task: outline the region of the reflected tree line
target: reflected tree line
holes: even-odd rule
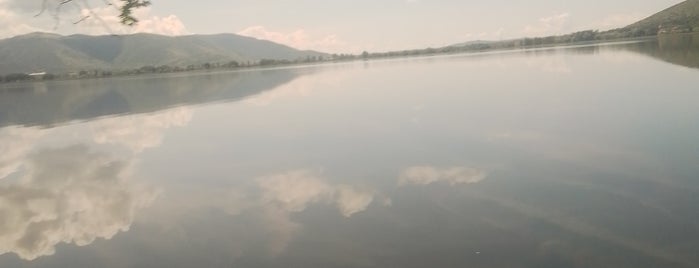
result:
[[[78,79],[103,78],[118,76],[127,76],[149,74],[159,74],[215,70],[230,70],[252,68],[268,67],[325,62],[337,60],[347,60],[356,59],[356,56],[341,54],[343,55],[321,56],[310,56],[293,60],[263,59],[256,61],[248,61],[208,62],[197,64],[191,64],[184,66],[160,65],[158,66],[148,65],[137,68],[124,70],[83,70],[76,72],[56,74],[52,73],[36,73],[32,74],[24,73],[12,73],[5,75],[0,75],[0,83],[4,82],[8,83],[13,82],[51,80],[59,79],[64,80]]]
[[[654,42],[649,42],[633,44],[626,46],[625,49],[646,55],[669,63],[692,68],[699,68],[699,33],[692,33],[690,34],[666,35],[662,35]]]
[[[120,79],[116,81],[93,79],[95,80],[74,80],[63,83],[21,83],[7,90],[0,90],[0,128],[15,125],[49,127],[76,120],[89,121],[102,117],[126,114],[142,114],[151,113],[175,107],[205,104],[215,102],[225,102],[243,99],[276,88],[312,71],[289,69],[276,69],[256,72],[218,73],[207,73],[189,76],[175,76],[168,79],[157,79],[157,84],[151,79]]]

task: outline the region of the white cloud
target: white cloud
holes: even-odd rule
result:
[[[440,182],[446,182],[451,185],[462,184],[468,184],[477,183],[485,179],[487,175],[485,172],[476,169],[465,167],[459,167],[441,168],[429,166],[416,166],[414,167],[410,167],[403,171],[399,178],[399,184],[403,185],[408,184],[423,185],[427,185]]]
[[[278,206],[283,209],[292,212],[299,212],[305,210],[308,204],[331,199],[333,196],[334,188],[309,171],[305,170],[299,170],[270,176],[258,179],[258,186],[263,190],[262,199],[267,203],[271,203]]]
[[[280,32],[269,30],[266,27],[257,25],[249,27],[238,32],[237,34],[254,38],[266,40],[290,46],[294,48],[305,50],[314,50],[324,52],[345,52],[350,51],[346,42],[342,41],[337,35],[331,34],[320,37],[316,37],[312,36],[303,29],[299,29],[288,33]]]
[[[262,191],[262,203],[272,205],[290,212],[300,212],[305,210],[308,205],[321,202],[335,204],[344,217],[350,217],[354,214],[365,210],[374,201],[374,192],[360,189],[352,186],[344,185],[333,185],[327,182],[316,172],[308,170],[298,170],[285,173],[264,177],[257,180],[259,186]]]
[[[153,16],[147,17],[139,22],[135,27],[134,32],[149,33],[166,35],[175,36],[180,35],[184,35],[189,33],[181,20],[177,16],[173,15],[169,15],[164,17]]]
[[[181,107],[154,114],[141,114],[103,119],[92,123],[91,127],[94,133],[94,141],[99,144],[116,144],[123,145],[137,153],[141,152],[145,149],[159,146],[162,142],[165,130],[172,127],[179,127],[187,125],[191,121],[193,113],[191,109],[186,107]]]
[[[304,212],[310,205],[318,203],[334,204],[342,215],[348,218],[367,209],[374,200],[376,195],[375,191],[363,189],[352,186],[340,184],[335,185],[328,182],[323,178],[319,172],[310,170],[297,170],[258,178],[256,182],[261,192],[258,205],[251,208],[260,212],[268,230],[273,236],[269,246],[271,253],[276,255],[284,251],[297,232],[302,229],[302,225],[291,220],[291,213]],[[382,203],[386,206],[390,205],[390,200],[386,198]]]
[[[335,208],[339,217],[350,218],[366,210],[374,203],[384,206],[391,206],[391,200],[372,189],[345,184],[332,183],[317,170],[302,169],[257,177],[248,187],[211,189],[207,186],[185,184],[174,190],[170,188],[166,197],[155,205],[164,206],[151,209],[161,213],[170,214],[165,216],[161,214],[152,219],[164,225],[181,222],[181,217],[190,217],[193,211],[197,210],[215,208],[233,217],[242,217],[246,219],[229,223],[231,227],[230,233],[236,233],[242,229],[246,234],[256,233],[258,243],[247,243],[237,244],[232,248],[244,248],[249,249],[263,246],[268,254],[275,256],[284,252],[297,234],[304,229],[304,225],[294,219],[294,214],[303,212],[316,205]],[[240,222],[248,222],[247,218],[255,222],[255,226],[248,226]],[[231,241],[239,240],[237,237],[230,237]],[[181,199],[182,195],[194,198]]]
[[[60,243],[74,244],[78,246],[88,245],[98,238],[110,239],[119,232],[127,231],[133,222],[136,211],[150,204],[155,196],[155,192],[127,180],[130,163],[113,159],[106,155],[89,152],[86,147],[76,146],[60,149],[48,149],[32,155],[26,159],[26,174],[17,182],[0,186],[0,214],[3,218],[0,222],[0,254],[13,253],[26,260],[32,260],[42,256],[54,254],[56,245]]]
[[[139,20],[138,24],[132,27],[122,25],[118,17],[118,11],[112,7],[91,8],[83,7],[80,12],[82,16],[89,16],[87,19],[78,24],[76,29],[82,32],[86,32],[92,34],[121,34],[144,33],[149,33],[174,36],[180,35],[184,35],[189,33],[184,24],[176,15],[169,15],[163,17],[152,15],[149,7],[139,9],[134,12],[134,16]]]
[[[44,131],[34,128],[8,127],[0,129],[0,156],[0,180],[15,172],[20,167],[26,156],[32,149],[37,141],[42,137]]]
[[[546,36],[551,35],[562,34],[562,32],[566,27],[571,14],[565,12],[546,17],[540,18],[536,24],[526,26],[523,32],[526,36]]]
[[[374,193],[366,191],[362,191],[350,186],[343,185],[336,188],[336,200],[337,206],[340,211],[345,217],[349,217],[354,214],[363,211],[373,202],[374,198]]]

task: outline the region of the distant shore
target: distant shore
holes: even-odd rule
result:
[[[480,53],[503,51],[516,51],[571,47],[632,42],[657,39],[660,35],[646,36],[605,40],[586,40],[564,43],[548,43],[542,42],[528,45],[524,45],[528,39],[524,39],[478,43],[461,46],[452,46],[435,49],[431,48],[411,50],[370,53],[366,52],[358,55],[349,55],[345,54],[341,56],[334,55],[326,59],[320,58],[312,60],[308,59],[302,59],[294,61],[264,59],[257,62],[244,64],[232,63],[209,63],[197,65],[190,65],[185,67],[173,66],[145,66],[140,68],[128,70],[95,70],[57,74],[46,73],[39,77],[19,73],[7,75],[0,81],[0,85],[23,83],[31,83],[51,81],[63,81],[106,78],[169,74],[179,74],[260,70],[278,68],[357,61],[365,61],[379,59],[402,58]],[[668,33],[663,35],[675,35],[696,34],[698,33]]]

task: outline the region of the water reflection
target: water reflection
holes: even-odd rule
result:
[[[211,189],[209,185],[191,185],[187,183],[183,185],[169,185],[159,202],[154,206],[154,216],[146,217],[145,221],[154,225],[156,229],[171,230],[165,237],[172,239],[173,237],[186,236],[186,240],[203,245],[199,250],[190,254],[198,254],[202,251],[220,250],[228,252],[231,262],[243,261],[250,258],[275,258],[287,254],[290,246],[295,240],[317,231],[304,220],[308,215],[319,214],[326,220],[331,220],[346,225],[359,215],[377,208],[390,206],[390,199],[371,186],[351,183],[333,183],[339,178],[330,178],[318,169],[298,169],[274,174],[258,176],[231,187]],[[150,237],[137,233],[131,235],[152,243],[158,243],[162,237]],[[175,252],[166,252],[167,257],[177,259],[183,253]],[[213,249],[207,246],[213,241],[222,244],[219,248]],[[182,240],[176,240],[177,245],[181,244]],[[158,246],[154,251],[161,252]]]
[[[619,48],[636,52],[670,63],[691,68],[699,68],[699,33],[690,33],[686,34],[668,34],[658,36],[657,40],[653,40],[645,42],[640,42],[619,47]]]
[[[0,88],[0,127],[13,125],[36,126],[50,126],[73,120],[90,120],[100,117],[127,114],[149,113],[177,106],[190,105],[241,99],[280,86],[293,80],[300,75],[313,71],[309,69],[300,70],[286,69],[251,72],[202,74],[189,76],[159,77],[151,77],[123,78],[22,84],[18,86],[4,85],[11,88]],[[35,85],[43,86],[44,90],[34,90]]]
[[[45,133],[38,129],[32,128],[10,127],[0,128],[0,150],[3,154],[0,154],[0,179],[4,178],[15,172],[22,164],[26,156],[31,150],[34,147],[35,143]]]
[[[319,202],[335,204],[345,217],[349,217],[358,212],[365,210],[368,205],[372,203],[374,193],[370,191],[357,189],[354,187],[346,185],[332,185],[324,181],[320,175],[315,172],[308,170],[298,170],[261,178],[257,180],[259,186],[262,191],[262,202],[290,212],[299,212],[305,210],[308,205]]]
[[[0,222],[0,254],[13,253],[25,260],[34,260],[44,256],[53,255],[60,244],[80,246],[90,245],[98,239],[111,239],[119,233],[128,231],[135,220],[137,213],[154,201],[158,191],[137,179],[135,164],[143,150],[160,146],[166,128],[187,125],[192,115],[191,110],[181,107],[152,114],[130,115],[119,117],[98,119],[85,124],[77,124],[54,128],[21,127],[15,126],[0,128],[0,147],[3,153],[0,157],[0,212],[3,216]]]
[[[451,185],[464,184],[478,183],[486,178],[486,172],[475,169],[466,167],[459,167],[441,168],[429,166],[417,166],[406,169],[401,175],[399,181],[400,184],[406,184],[427,185],[439,182],[446,182]]]
[[[191,121],[193,114],[192,109],[185,107],[180,107],[154,114],[147,114],[140,116],[128,116],[108,118],[96,121],[90,125],[94,133],[94,141],[99,144],[113,144],[122,145],[137,153],[141,152],[145,149],[159,146],[162,142],[163,136],[163,132],[167,129],[173,127],[181,127],[185,126]]]
[[[322,203],[335,205],[341,214],[348,218],[355,214],[365,210],[374,201],[376,193],[375,191],[342,184],[334,185],[327,182],[318,171],[306,170],[297,170],[259,178],[255,181],[260,190],[259,206],[268,220],[269,228],[275,231],[275,242],[270,247],[275,254],[281,253],[290,241],[294,233],[303,226],[290,220],[290,213],[296,213],[303,212],[307,207],[316,203]]]
[[[0,212],[11,220],[0,219],[0,254],[1,267],[429,267],[696,267],[699,227],[696,213],[699,129],[696,124],[695,85],[699,80],[692,70],[683,71],[634,52],[639,43],[590,47],[373,62],[319,67],[323,70],[271,70],[259,73],[127,80],[81,81],[80,90],[68,91],[53,104],[40,95],[66,90],[51,84],[29,92],[6,89],[1,93],[31,104],[47,103],[50,108],[23,115],[28,109],[1,114],[6,126],[0,129]],[[123,82],[132,87],[139,90],[117,90]],[[14,124],[40,125],[45,128],[18,127]],[[244,79],[251,90],[236,86]],[[11,258],[16,255],[31,262]]]
[[[0,184],[0,212],[3,216],[0,226],[0,254],[11,252],[26,260],[32,260],[42,256],[54,254],[56,245],[60,243],[74,244],[80,246],[91,244],[96,238],[110,239],[119,232],[127,231],[133,221],[135,212],[151,203],[155,196],[155,192],[138,184],[130,179],[130,162],[113,158],[106,154],[90,152],[86,146],[71,146],[71,147],[41,150],[31,154],[25,159],[22,174],[18,179]]]

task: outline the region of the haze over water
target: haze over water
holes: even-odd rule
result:
[[[347,63],[249,71],[0,85],[0,257],[0,267],[620,267],[699,267],[699,106],[695,105],[699,96],[699,36],[682,35],[640,42]]]

